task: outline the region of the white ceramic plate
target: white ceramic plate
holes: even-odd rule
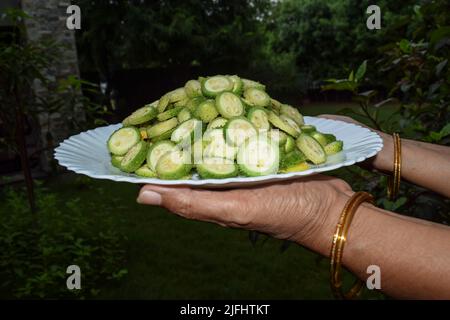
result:
[[[312,117],[305,117],[305,123],[316,126],[319,131],[333,134],[340,140],[344,140],[344,150],[338,154],[331,156],[325,164],[315,166],[311,165],[310,169],[304,171],[281,174],[276,174],[258,177],[238,177],[223,179],[200,179],[196,174],[189,180],[162,180],[154,178],[145,178],[122,172],[111,165],[110,156],[106,145],[109,137],[114,131],[121,127],[121,124],[112,125],[91,130],[75,135],[64,141],[55,149],[55,157],[61,165],[77,173],[86,175],[93,178],[143,184],[146,183],[164,185],[187,185],[208,188],[231,188],[255,185],[271,182],[282,181],[333,170],[360,162],[377,154],[383,147],[383,142],[379,135],[368,129],[357,125],[334,120]]]

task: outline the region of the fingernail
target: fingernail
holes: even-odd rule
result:
[[[141,204],[160,205],[162,202],[162,198],[160,194],[156,192],[148,190],[146,190],[142,192],[138,195],[137,202]]]

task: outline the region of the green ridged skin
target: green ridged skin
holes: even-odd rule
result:
[[[183,108],[178,114],[177,118],[179,123],[182,123],[192,118],[191,112],[187,108]]]
[[[228,77],[233,83],[233,87],[232,92],[237,95],[239,96],[242,95],[244,89],[242,88],[244,87],[242,79],[236,75],[233,75]]]
[[[218,117],[209,123],[207,127],[208,130],[211,129],[223,128],[226,124],[228,120],[224,118],[220,117]]]
[[[288,153],[293,151],[296,147],[295,141],[291,136],[287,136],[286,142],[284,146],[284,152]]]
[[[144,165],[142,166],[134,172],[137,175],[142,177],[153,178],[157,177],[156,173],[150,169],[147,165]]]
[[[207,97],[212,98],[216,97],[220,93],[228,91],[232,91],[234,86],[233,82],[227,77],[225,76],[214,76],[208,78],[202,82],[201,86],[203,95]]]
[[[336,136],[335,136],[332,134],[324,134],[326,133],[322,134],[325,136],[327,140],[327,144],[330,143],[331,143],[337,140]]]
[[[283,156],[280,167],[281,169],[285,169],[299,164],[306,161],[307,159],[305,155],[300,151],[296,149],[292,150],[294,151],[284,154]]]
[[[161,135],[177,126],[178,122],[177,118],[172,118],[170,119],[156,124],[147,128],[147,132],[148,136],[150,139]]]
[[[269,118],[268,116],[269,121],[272,125],[285,132],[294,137],[297,137],[299,133],[294,128],[289,125],[273,112],[271,112],[273,111],[269,112]]]
[[[312,137],[320,143],[323,147],[327,145],[328,144],[328,140],[325,135],[317,131],[310,133],[311,137]]]
[[[131,126],[143,124],[153,119],[157,116],[158,112],[158,110],[154,107],[150,105],[147,105],[143,107],[133,112],[133,113],[123,120],[122,124],[125,126]]]
[[[195,80],[191,80],[187,81],[184,87],[187,97],[192,98],[202,96],[201,85],[201,84],[199,81]]]
[[[131,148],[141,140],[141,135],[139,129],[135,127],[124,127],[117,130],[112,134],[108,140],[107,145],[108,149],[112,154],[122,156],[126,154]]]
[[[121,156],[112,155],[111,158],[111,164],[115,167],[119,169],[120,169],[120,166],[122,159],[125,157]]]
[[[267,112],[263,108],[253,107],[248,112],[247,117],[253,124],[257,129],[258,130],[269,130],[270,128],[270,124],[268,118]]]
[[[121,170],[125,172],[131,173],[135,171],[142,166],[146,158],[147,153],[148,149],[148,145],[145,141],[141,141],[130,149],[121,161],[120,166]]]
[[[296,142],[298,149],[303,152],[308,159],[313,163],[317,165],[320,164],[325,163],[327,158],[324,149],[319,142],[309,135],[307,134],[301,134],[298,138]]]
[[[304,125],[300,127],[302,133],[310,134],[311,133],[315,132],[317,130],[315,126],[309,125]]]
[[[222,117],[228,119],[244,115],[245,111],[245,108],[243,103],[239,96],[231,92],[226,92],[219,94],[216,98],[215,103],[218,111]]]
[[[257,134],[257,131],[253,124],[244,117],[237,117],[229,120],[224,128],[225,136],[227,143],[233,146],[239,146],[248,138]]]
[[[186,176],[191,172],[192,166],[190,157],[188,153],[179,150],[165,153],[159,160],[156,167],[156,171],[157,175],[160,179],[169,180],[176,180]]]
[[[233,160],[231,160],[220,158],[204,158],[202,163],[197,164],[196,168],[200,176],[205,179],[223,179],[237,176],[239,172],[238,167]]]
[[[327,144],[324,148],[325,152],[328,155],[333,155],[342,151],[343,149],[343,141],[339,140]]]
[[[243,143],[239,149],[237,156],[237,161],[240,171],[246,176],[262,176],[277,173],[279,168],[280,156],[278,145],[266,137],[262,136],[252,136]]]
[[[156,167],[159,160],[161,156],[168,152],[174,151],[176,149],[176,145],[172,142],[167,140],[163,141],[160,141],[151,145],[147,153],[146,157],[147,165],[152,171],[156,172]]]
[[[249,88],[244,91],[244,98],[251,103],[251,105],[258,107],[267,107],[271,104],[271,100],[268,94],[264,91],[260,89],[256,88]]]
[[[283,104],[282,104],[280,108],[280,113],[285,115],[289,117],[295,121],[298,126],[300,126],[304,125],[304,121],[303,117],[297,109],[289,105]]]
[[[191,113],[194,113],[198,105],[206,100],[204,97],[196,97],[189,100],[186,105],[186,109],[187,107]]]
[[[157,115],[158,122],[159,121],[164,121],[172,118],[177,116],[184,108],[184,106],[179,106],[181,107],[176,107],[168,110],[164,112]]]
[[[206,100],[198,105],[194,113],[195,117],[206,123],[208,123],[216,118],[219,114],[216,108],[214,100]]]

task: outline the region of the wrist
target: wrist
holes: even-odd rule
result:
[[[389,172],[393,172],[394,154],[394,146],[393,139],[392,135],[387,134],[382,132],[377,132],[383,140],[383,148],[373,159],[372,164],[375,169],[382,171]]]
[[[324,256],[329,257],[332,243],[332,239],[338,222],[343,209],[348,201],[354,193],[353,190],[347,193],[337,192],[332,197],[328,197],[326,203],[326,209],[319,212],[306,222],[307,232],[303,232],[295,241],[301,245],[306,247]]]

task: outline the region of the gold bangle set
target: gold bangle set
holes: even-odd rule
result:
[[[389,200],[394,200],[398,195],[400,185],[401,175],[401,166],[402,162],[401,155],[401,141],[400,137],[398,133],[393,133],[394,147],[394,161],[393,174],[388,178],[387,193]]]
[[[366,192],[356,192],[347,202],[342,212],[333,237],[330,256],[331,260],[330,269],[330,279],[331,289],[334,295],[338,299],[352,299],[356,297],[361,293],[363,286],[363,281],[357,279],[351,288],[348,292],[343,292],[342,271],[342,263],[344,247],[347,240],[348,231],[354,216],[357,210],[362,203],[367,202],[374,204],[374,197],[370,194]],[[388,195],[391,200],[395,199],[398,195],[401,177],[401,143],[399,134],[393,133],[394,145],[394,162],[393,175],[389,178],[387,191]]]

